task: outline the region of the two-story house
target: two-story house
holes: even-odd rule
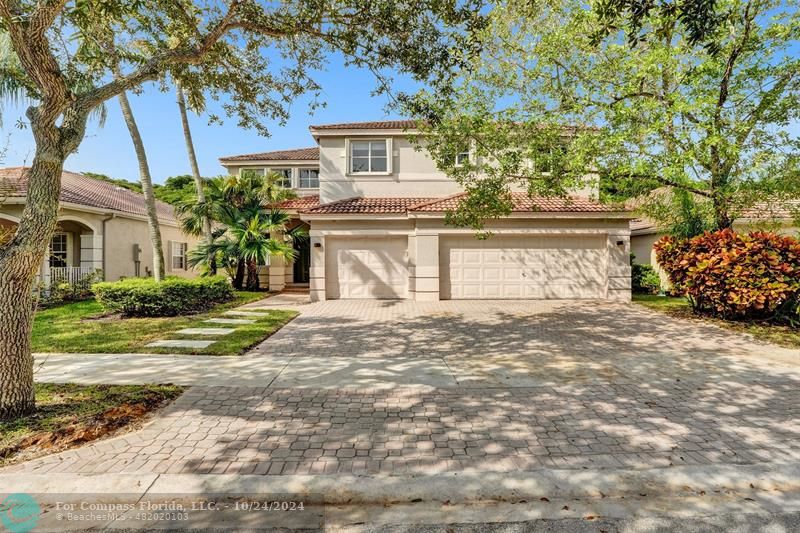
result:
[[[316,147],[224,157],[220,160],[230,173],[278,171],[285,175],[285,185],[296,190],[299,197],[282,206],[296,216],[296,223],[309,225],[310,242],[300,246],[297,260],[290,266],[279,260],[271,262],[269,276],[271,289],[308,282],[312,301],[343,298],[398,298],[425,301],[445,299],[557,299],[564,298],[630,300],[630,215],[591,200],[589,190],[577,191],[571,199],[532,198],[522,191],[514,193],[515,205],[511,216],[486,224],[493,236],[484,240],[475,239],[475,230],[444,225],[445,213],[455,208],[463,194],[461,187],[441,171],[424,151],[416,150],[408,137],[419,134],[413,121],[395,120],[313,126],[309,128]]]

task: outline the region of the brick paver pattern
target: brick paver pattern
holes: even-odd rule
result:
[[[548,468],[645,468],[714,463],[745,464],[800,461],[800,373],[795,365],[774,363],[757,355],[774,349],[737,334],[691,322],[672,319],[629,306],[597,304],[442,302],[425,307],[411,302],[327,302],[302,308],[303,314],[247,357],[264,358],[289,354],[297,366],[307,356],[311,371],[325,372],[324,358],[345,355],[369,358],[440,357],[452,371],[457,387],[407,387],[387,389],[308,388],[242,387],[193,387],[142,430],[74,450],[9,467],[3,471],[96,473],[113,472],[280,474],[401,474],[450,471],[509,471]]]
[[[245,388],[192,388],[152,425],[140,432],[17,467],[36,472],[125,472],[283,474],[401,474],[458,470],[504,471],[549,468],[665,467],[674,464],[751,463],[800,460],[800,420],[797,415],[800,393],[796,382],[788,381],[768,384],[674,384],[658,386],[617,385],[495,389],[397,389],[389,391],[354,391]]]

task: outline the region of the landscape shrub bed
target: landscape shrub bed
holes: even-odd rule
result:
[[[658,294],[661,290],[661,280],[658,274],[652,265],[640,264],[635,262],[635,256],[631,253],[632,290],[634,294],[649,294],[653,295]]]
[[[674,290],[688,297],[695,311],[728,319],[787,320],[794,323],[798,318],[798,306],[800,302],[800,241],[791,237],[765,232],[742,234],[727,230],[709,232],[691,239],[681,240],[668,236],[662,238],[655,245],[658,262],[668,275]]]
[[[155,317],[172,316],[196,313],[209,309],[216,304],[228,301],[234,298],[234,291],[228,280],[220,276],[203,278],[189,279],[170,277],[159,283],[150,278],[127,279],[114,282],[97,283],[92,288],[98,302],[108,311],[121,313],[126,316],[137,317]]]

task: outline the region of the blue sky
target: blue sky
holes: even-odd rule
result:
[[[190,120],[201,172],[205,177],[224,173],[217,160],[220,156],[315,145],[308,131],[308,125],[326,123],[397,118],[396,114],[386,114],[387,96],[374,97],[370,95],[375,86],[373,75],[367,71],[343,66],[339,59],[333,58],[327,70],[315,77],[324,90],[321,99],[327,103],[327,107],[318,109],[310,117],[306,98],[294,102],[290,120],[284,127],[269,122],[272,137],[266,138],[253,131],[237,127],[235,118],[226,120],[223,125],[209,125],[206,117],[191,115]],[[190,173],[174,92],[163,93],[153,84],[149,84],[141,95],[128,94],[147,152],[152,176],[155,182],[161,183],[169,176]],[[91,122],[79,151],[68,158],[65,166],[67,170],[97,172],[138,182],[137,163],[128,132],[116,101],[108,101],[108,118],[103,128]],[[0,138],[8,148],[0,166],[15,166],[30,163],[35,148],[30,129],[17,129],[17,123],[24,113],[24,108],[8,105],[2,111],[2,125]],[[410,90],[415,86],[409,79],[397,79],[394,88]]]

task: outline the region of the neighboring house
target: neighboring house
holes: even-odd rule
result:
[[[759,205],[745,211],[733,224],[733,230],[740,231],[769,230],[784,234],[796,236],[800,235],[800,230],[797,226],[794,217],[800,208],[800,201],[796,201],[780,206],[773,206]],[[635,257],[635,262],[639,264],[647,264],[657,266],[653,244],[667,233],[654,222],[645,218],[638,218],[631,221],[631,250]],[[663,273],[662,278],[666,279]]]
[[[46,284],[60,280],[77,281],[96,271],[102,271],[104,279],[112,281],[125,277],[143,277],[152,275],[152,249],[149,238],[145,203],[143,195],[108,182],[65,170],[62,174],[58,225],[40,271],[40,279]],[[183,233],[170,205],[157,201],[157,208],[163,242],[167,275],[189,277],[197,274],[187,266],[187,251],[197,243],[198,239]],[[0,168],[0,228],[6,236],[15,229],[23,210],[27,193],[27,167]]]
[[[461,299],[537,299],[570,298],[630,300],[629,215],[589,199],[589,188],[568,199],[531,198],[521,191],[514,193],[515,205],[511,216],[486,224],[492,235],[488,240],[477,240],[473,229],[445,226],[445,212],[456,207],[463,193],[459,185],[437,169],[433,160],[409,141],[409,136],[418,134],[413,121],[397,120],[313,126],[309,128],[316,147],[224,157],[219,160],[229,173],[278,171],[285,175],[285,184],[297,190],[299,197],[282,205],[297,218],[295,223],[309,226],[310,242],[298,245],[298,260],[291,266],[273,258],[269,269],[270,289],[309,283],[312,300],[344,298],[399,298],[419,300]]]

